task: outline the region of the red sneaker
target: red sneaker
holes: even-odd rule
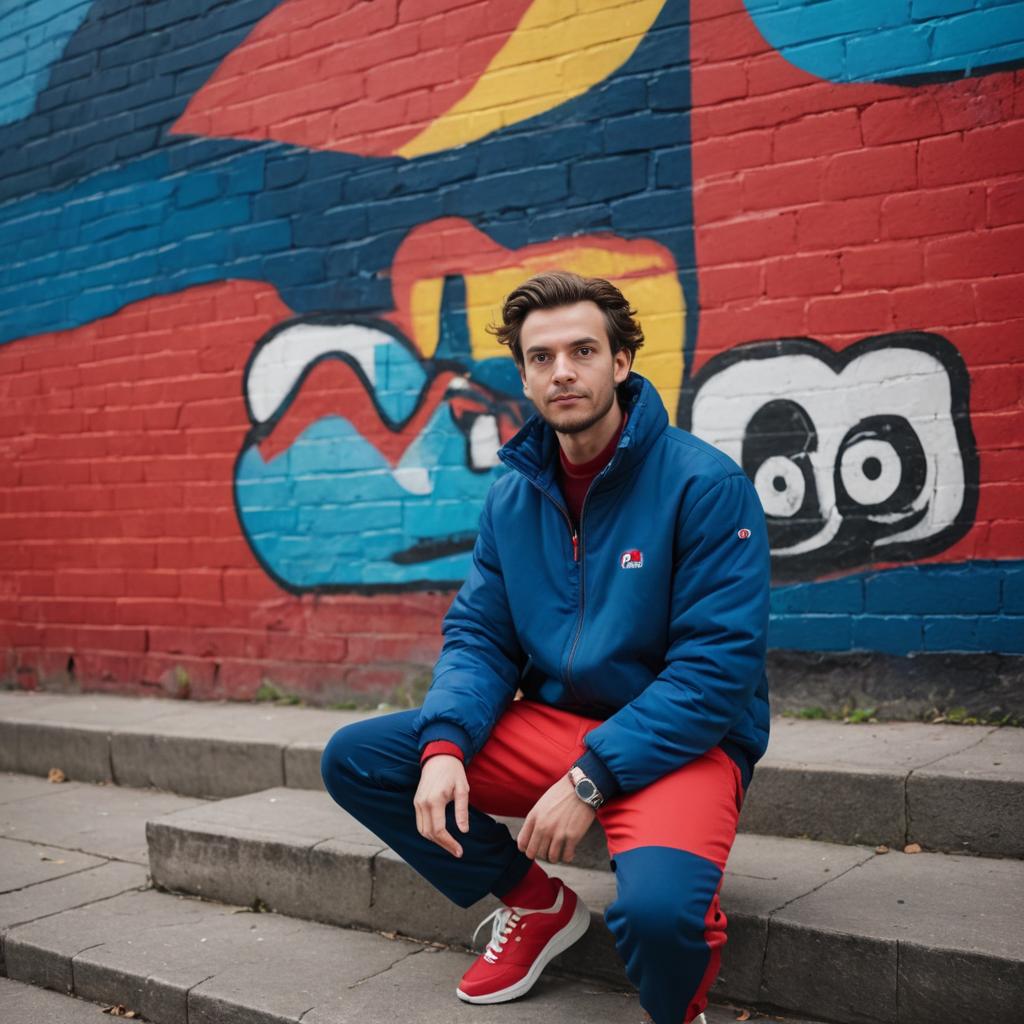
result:
[[[544,968],[555,956],[567,949],[583,936],[590,924],[590,912],[578,895],[560,880],[552,878],[558,886],[558,894],[552,907],[546,910],[500,907],[482,921],[476,932],[493,919],[492,935],[484,952],[464,975],[457,990],[458,998],[471,1003],[495,1003],[513,1000],[526,994],[535,984]]]

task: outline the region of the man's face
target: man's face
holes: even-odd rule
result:
[[[603,313],[594,302],[584,301],[572,305],[531,311],[523,322],[520,335],[524,364],[520,370],[526,395],[533,403],[541,417],[557,432],[575,434],[588,430],[609,414],[615,401],[615,389],[629,374],[631,358],[628,351],[621,350],[613,356]]]

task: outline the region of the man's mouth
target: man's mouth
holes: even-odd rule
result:
[[[570,404],[583,397],[582,395],[572,394],[555,397],[552,401],[552,404]]]

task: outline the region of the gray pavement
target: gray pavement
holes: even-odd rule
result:
[[[775,718],[768,752],[759,764],[740,820],[741,831],[850,843],[898,846],[914,841],[931,850],[1024,858],[1024,730],[992,727],[890,723],[851,725],[835,722]],[[123,785],[160,787],[189,797],[212,798],[240,795],[278,786],[322,790],[319,763],[323,747],[335,730],[367,713],[236,702],[195,702],[102,695],[70,695],[0,691],[0,769],[42,775],[57,766],[75,781],[111,781]]]

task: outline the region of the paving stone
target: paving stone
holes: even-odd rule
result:
[[[775,912],[771,919],[761,996],[765,1001],[828,1017],[851,1022],[869,1018],[896,1022],[899,1013],[916,1024],[938,1024],[955,1020],[1013,1019],[1020,1007],[1019,996],[1024,990],[1024,932],[1020,927],[1024,903],[1024,866],[1021,862],[946,855],[893,853],[874,857]],[[916,992],[929,991],[927,1006],[911,1002]],[[843,971],[821,972],[821,963],[843,964]],[[865,1005],[865,992],[887,1012]],[[940,1016],[929,1015],[942,1006]]]
[[[771,724],[771,738],[766,756],[758,763],[739,823],[744,831],[856,844],[904,845],[907,833],[905,787],[908,773],[977,743],[991,731],[990,727],[938,728],[917,723],[854,724],[775,718]]]
[[[239,703],[227,708],[225,702],[204,702],[175,715],[164,715],[152,731],[114,731],[111,736],[111,762],[119,785],[164,787],[188,795],[207,797],[235,796],[285,784],[285,749],[292,741],[318,742],[321,750],[335,730],[354,718],[351,713],[280,707],[270,709]]]
[[[66,782],[58,783],[50,782],[47,778],[10,772],[2,772],[0,776],[0,805],[22,799],[40,797],[64,792],[66,788],[80,784]]]
[[[3,866],[0,875],[0,895],[102,864],[104,859],[51,846],[0,838],[0,862]]]
[[[145,834],[145,818],[194,805],[196,801],[172,793],[131,789],[113,786],[70,784],[52,784],[52,790],[34,797],[27,796],[0,804],[0,836],[25,841],[45,843],[102,857],[148,864],[148,852]],[[0,779],[0,793],[9,780],[6,776]]]
[[[108,730],[101,726],[79,727],[63,722],[57,724],[7,718],[0,720],[0,768],[6,771],[15,771],[45,776],[54,768],[60,768],[68,779],[86,781],[109,781],[111,777]]]
[[[189,808],[149,821],[150,865],[155,883],[163,887],[245,905],[260,901],[277,912],[334,924],[370,926],[373,857],[385,847],[377,838],[337,807],[326,794],[278,788],[262,793]]]
[[[0,1005],[3,1014],[0,1019],[5,1022],[19,1022],[23,1024],[100,1024],[105,1018],[101,1017],[103,1005],[71,997],[6,978],[0,977]]]
[[[1019,858],[1024,858],[1024,728],[1000,728],[984,736],[970,746],[913,772],[907,783],[909,837],[931,848]]]

